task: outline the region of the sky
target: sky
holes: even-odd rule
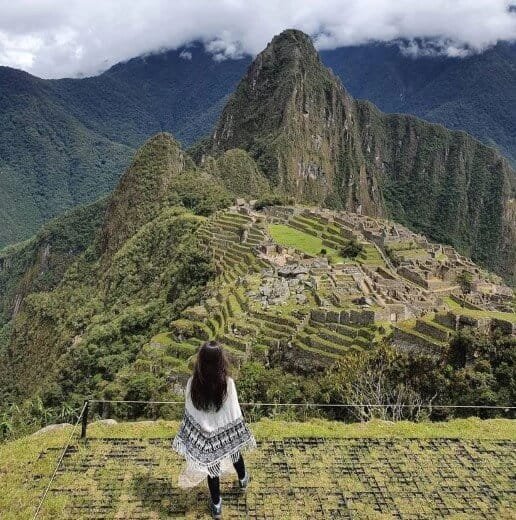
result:
[[[220,0],[0,0],[0,64],[22,69],[40,77],[51,78],[88,76],[97,74],[114,64],[141,55],[181,47],[200,40],[216,60],[239,58],[246,54],[254,55],[261,51],[274,35],[287,28],[298,28],[311,35],[320,50],[375,41],[406,40],[403,51],[410,54],[435,53],[461,57],[473,52],[480,52],[502,40],[516,40],[516,0]],[[428,46],[411,43],[417,39],[428,41]],[[191,56],[186,48],[182,56],[188,60]]]

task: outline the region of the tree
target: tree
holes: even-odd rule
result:
[[[353,237],[345,246],[343,246],[340,252],[341,256],[345,258],[350,258],[354,259],[364,251],[363,245],[359,243],[357,239]]]
[[[470,272],[466,270],[462,270],[462,272],[456,276],[456,281],[460,286],[463,296],[464,297],[472,291],[473,276]]]

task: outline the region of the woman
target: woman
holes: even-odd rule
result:
[[[203,344],[198,353],[193,372],[187,383],[185,393],[185,408],[184,417],[178,433],[173,442],[173,448],[186,458],[186,466],[179,478],[179,485],[184,488],[196,485],[207,476],[211,497],[210,508],[214,519],[221,519],[222,503],[219,477],[233,468],[237,471],[240,488],[245,491],[250,479],[240,452],[245,448],[256,447],[255,439],[245,424],[239,404],[235,384],[232,378],[228,376],[228,362],[220,342],[213,341]]]

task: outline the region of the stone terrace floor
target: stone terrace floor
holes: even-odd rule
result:
[[[356,438],[344,439],[289,438],[281,440],[258,442],[258,449],[244,456],[253,478],[246,495],[241,494],[232,481],[223,481],[224,519],[330,519],[337,518],[360,519],[435,519],[514,518],[516,507],[516,442],[505,440],[400,439]],[[169,448],[171,439],[125,439],[97,438],[71,445],[49,493],[54,499],[61,497],[67,500],[66,518],[123,519],[207,518],[207,486],[203,484],[189,491],[179,489],[175,483],[183,461]],[[55,458],[57,449],[48,449],[41,453],[40,460],[49,457]]]

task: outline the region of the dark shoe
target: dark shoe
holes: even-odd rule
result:
[[[221,499],[219,503],[220,504],[216,505],[210,500],[210,511],[213,519],[218,520],[222,519],[222,501]]]
[[[251,480],[250,475],[247,471],[243,479],[239,479],[239,482],[240,488],[242,491],[246,491],[247,488],[250,481]]]

